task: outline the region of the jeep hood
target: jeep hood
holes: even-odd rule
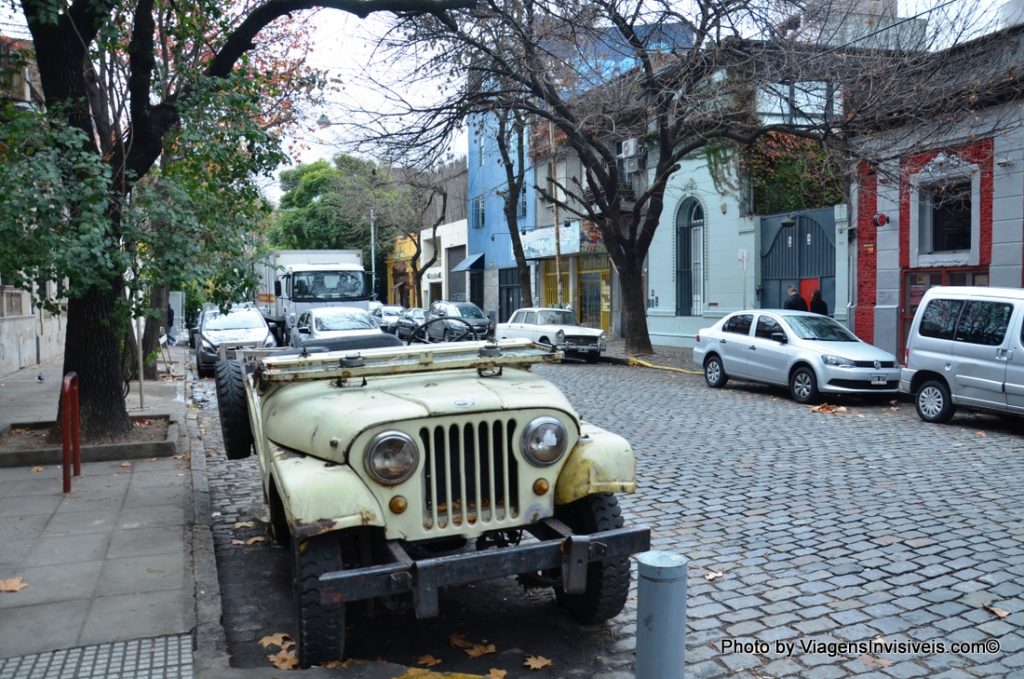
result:
[[[546,408],[567,412],[578,422],[578,416],[564,395],[548,381],[524,370],[507,368],[502,376],[480,377],[475,370],[442,371],[390,377],[368,377],[364,387],[359,380],[353,380],[348,386],[338,387],[332,379],[286,384],[267,394],[262,403],[263,430],[266,437],[281,446],[339,463],[344,462],[350,443],[364,430],[382,424],[441,416]],[[330,445],[331,439],[338,440],[335,448]]]

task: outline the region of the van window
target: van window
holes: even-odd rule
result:
[[[1013,308],[1013,304],[972,300],[967,302],[957,325],[955,340],[969,343],[993,346],[1001,344],[1005,336]]]
[[[742,314],[729,318],[723,326],[723,331],[726,332],[748,335],[752,322],[753,318],[752,314]]]
[[[923,313],[918,333],[923,336],[944,339],[953,339],[956,323],[963,305],[963,300],[933,299],[928,304]]]

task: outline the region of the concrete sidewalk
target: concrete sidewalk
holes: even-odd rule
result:
[[[60,464],[0,467],[0,577],[9,591],[0,591],[0,677],[192,677],[192,631],[195,626],[195,592],[192,556],[192,483],[188,461],[180,448],[178,456],[82,463],[82,476],[73,478],[71,493],[63,494]],[[12,423],[53,421],[56,413],[62,365],[57,360],[0,378],[0,431]],[[136,384],[127,401],[130,415],[166,415],[179,422],[184,420],[183,379],[146,382],[145,409],[140,409]],[[184,376],[185,349],[173,349],[172,375]]]

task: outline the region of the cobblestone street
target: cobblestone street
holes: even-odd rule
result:
[[[768,388],[731,383],[725,390],[708,390],[699,376],[609,365],[565,365],[534,368],[563,388],[584,418],[627,437],[638,458],[639,492],[621,499],[628,522],[651,525],[655,548],[680,553],[689,558],[687,677],[976,677],[1024,677],[1024,457],[1021,453],[1022,426],[988,416],[960,413],[948,427],[921,423],[910,404],[845,399],[845,412],[817,413]],[[434,669],[486,672],[488,667],[504,667],[517,676],[510,648],[555,658],[560,676],[625,675],[632,662],[635,603],[609,624],[582,630],[555,608],[549,591],[523,592],[512,581],[482,584],[443,596],[441,619],[417,622],[408,614],[348,623],[357,628],[349,653],[413,664],[417,655],[432,653],[446,662]],[[195,384],[210,398],[199,414],[205,436],[225,621],[230,650],[238,666],[266,666],[266,652],[255,643],[262,635],[292,629],[287,550],[247,539],[264,535],[263,524],[235,525],[255,519],[261,497],[255,461],[227,462],[221,450],[211,380]],[[448,633],[459,631],[496,644],[500,653],[473,665],[445,647]],[[904,653],[805,645],[873,641],[934,641],[933,647]],[[996,652],[954,652],[953,644],[998,641]]]

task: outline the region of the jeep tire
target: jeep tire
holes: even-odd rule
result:
[[[235,360],[222,360],[217,363],[215,374],[216,389],[224,450],[228,459],[243,459],[251,454],[253,443],[245,392],[245,374],[242,362]]]
[[[630,585],[630,567],[628,555],[589,563],[586,590],[580,594],[567,594],[559,587],[555,588],[556,598],[576,619],[585,624],[597,623],[611,618],[621,612],[625,605]],[[624,523],[615,495],[608,493],[587,496],[572,503],[555,508],[555,516],[578,534],[587,534],[624,527]]]
[[[298,636],[297,651],[299,666],[304,668],[342,659],[344,651],[345,619],[345,605],[326,606],[321,603],[321,589],[319,578],[323,573],[340,570],[343,564],[340,543],[336,535],[326,534],[303,540],[297,539],[292,540],[293,564],[293,581],[297,606]]]

